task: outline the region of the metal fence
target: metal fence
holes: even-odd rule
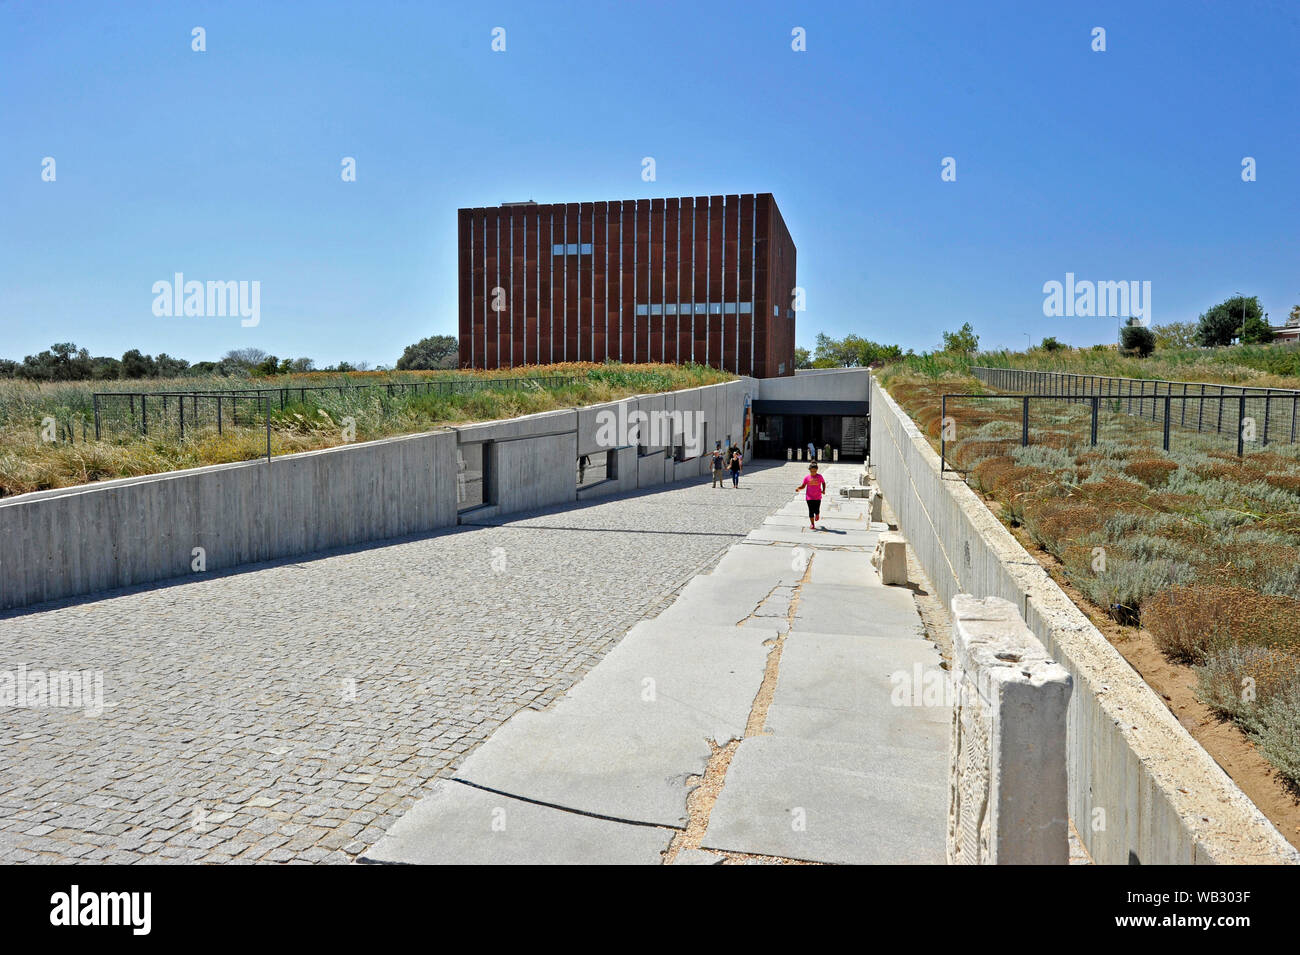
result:
[[[191,392],[132,392],[128,393],[103,393],[108,400],[102,406],[96,401],[95,410],[96,441],[101,439],[101,432],[106,424],[121,425],[141,434],[184,441],[187,431],[193,436],[202,431],[214,429],[220,435],[227,427],[236,428],[260,427],[265,430],[267,460],[271,459],[271,395]]]
[[[533,377],[486,379],[437,379],[409,382],[386,382],[349,385],[308,385],[273,388],[246,388],[181,390],[162,392],[95,392],[92,397],[96,440],[100,440],[109,423],[122,426],[131,432],[146,435],[174,428],[182,441],[188,428],[192,431],[199,426],[214,426],[220,434],[227,423],[234,427],[247,426],[248,402],[252,401],[260,410],[265,402],[268,429],[270,410],[277,399],[281,412],[295,402],[306,403],[308,398],[333,394],[341,396],[380,393],[389,398],[420,394],[459,395],[485,390],[523,390],[529,388],[557,388],[569,386],[579,380],[574,376]]]
[[[1023,448],[1036,443],[1031,436],[1032,407],[1050,409],[1054,406],[1082,407],[1078,416],[1055,415],[1048,427],[1054,437],[1075,436],[1074,426],[1078,425],[1077,443],[1097,446],[1103,423],[1114,425],[1114,416],[1123,416],[1132,423],[1123,427],[1124,439],[1141,445],[1148,437],[1153,448],[1157,442],[1163,451],[1170,452],[1173,431],[1180,420],[1188,422],[1184,435],[1192,436],[1195,432],[1191,422],[1203,423],[1202,431],[1212,442],[1217,431],[1208,424],[1217,418],[1224,424],[1219,434],[1231,434],[1235,427],[1236,454],[1241,458],[1249,448],[1263,444],[1254,413],[1263,414],[1263,396],[1203,394],[1147,396],[1146,400],[1157,408],[1149,430],[1141,427],[1148,419],[1125,410],[1123,397],[1099,395],[1000,394],[946,393],[941,396],[940,439],[941,471],[947,471],[947,446],[956,440],[956,419],[949,417],[949,399],[1018,402],[1020,414],[1006,417],[1008,423],[1018,418],[1018,442]],[[1044,413],[1040,412],[1036,427],[1043,426]],[[1063,421],[1061,417],[1073,417],[1073,421]]]
[[[1058,372],[974,366],[971,370],[975,378],[992,387],[1028,397],[1054,397],[1087,401],[1096,398],[1119,403],[1111,407],[1162,426],[1167,435],[1171,425],[1201,433],[1235,435],[1238,456],[1244,453],[1248,444],[1295,443],[1300,432],[1300,391],[1294,390],[1153,379],[1137,379]]]

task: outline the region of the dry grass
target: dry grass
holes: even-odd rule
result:
[[[293,400],[282,412],[276,403],[272,410],[272,453],[276,455],[336,446],[344,442],[343,418],[353,419],[357,441],[427,431],[445,425],[504,418],[731,380],[731,375],[701,366],[570,363],[490,372],[308,374],[250,381],[194,379],[129,383],[138,391],[257,387],[274,388],[452,379],[495,382],[514,377],[574,377],[577,383],[562,387],[491,387],[465,394],[400,393],[389,397],[384,389],[361,392],[307,393],[305,400]],[[182,442],[173,421],[166,426],[151,413],[151,434],[145,437],[128,428],[105,428],[103,441],[93,441],[93,424],[83,441],[81,426],[90,407],[90,394],[104,383],[85,382],[37,386],[23,383],[0,383],[0,497],[103,480],[253,459],[266,454],[265,426],[259,414],[249,426],[227,427],[218,435],[215,422],[197,427],[191,419]],[[41,421],[47,417],[55,420],[57,441],[44,440]],[[116,382],[117,390],[126,390],[126,383]]]

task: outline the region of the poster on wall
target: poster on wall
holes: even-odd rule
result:
[[[752,431],[752,419],[751,396],[747,393],[744,399],[744,411],[742,437],[742,446],[747,456],[752,454],[752,442],[753,438]]]

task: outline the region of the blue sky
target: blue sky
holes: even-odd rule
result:
[[[850,332],[920,350],[936,347],[943,331],[970,320],[986,346],[1023,346],[1048,334],[1075,345],[1115,340],[1116,318],[1044,317],[1042,284],[1052,280],[1151,281],[1153,322],[1187,320],[1236,291],[1258,295],[1276,325],[1300,299],[1299,3],[1095,3],[547,3],[0,3],[0,356],[18,358],[66,339],[109,356],[133,347],[199,361],[247,345],[278,355],[391,364],[411,341],[456,330],[455,209],[530,198],[542,202],[772,191],[794,238],[808,309],[798,315],[798,343]],[[178,272],[190,279],[261,281],[261,323],[245,329],[236,318],[154,317],[152,285]],[[357,182],[340,180],[342,157],[356,157]],[[192,28],[205,28],[207,52],[191,51]],[[1256,158],[1257,181],[1241,181],[1244,156]],[[642,157],[655,157],[657,181],[642,181]],[[941,181],[942,158],[956,159],[956,182]],[[490,49],[495,26],[506,28],[506,52]],[[793,28],[805,28],[807,51],[791,50]],[[42,181],[43,157],[55,158],[56,181]],[[1106,52],[1091,50],[1096,26],[1106,29]]]

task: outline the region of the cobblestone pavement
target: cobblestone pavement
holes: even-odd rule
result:
[[[743,475],[740,490],[712,489],[708,478],[534,514],[493,526],[464,526],[433,536],[288,562],[0,616],[0,673],[25,671],[29,694],[40,671],[102,671],[104,709],[98,716],[70,707],[4,706],[0,717],[0,861],[347,862],[379,838],[433,777],[450,775],[464,755],[522,707],[545,708],[582,677],[633,624],[659,607],[793,494],[798,467],[759,464]]]

